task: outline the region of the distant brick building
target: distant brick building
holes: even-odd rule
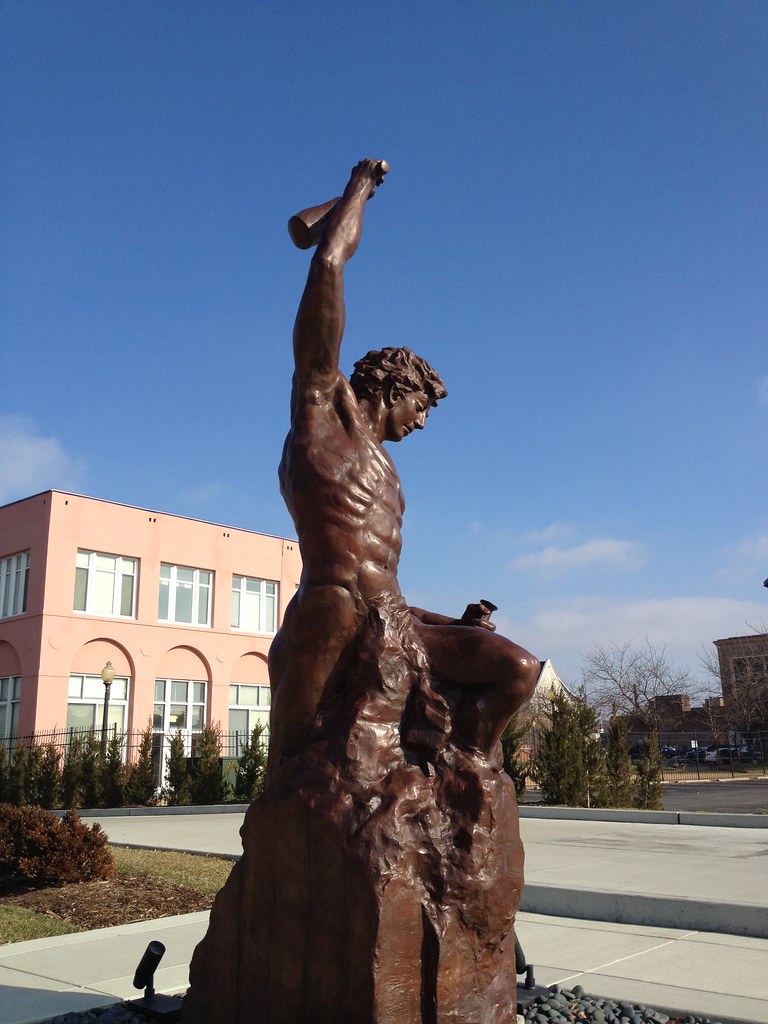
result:
[[[749,635],[726,638],[713,641],[717,650],[726,716],[734,727],[744,731],[763,730],[768,728],[768,633],[757,633]]]

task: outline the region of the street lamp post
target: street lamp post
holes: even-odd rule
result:
[[[103,711],[101,741],[101,754],[102,758],[106,756],[108,721],[108,712],[109,706],[110,688],[115,676],[115,670],[111,662],[108,660],[101,672],[101,678],[104,684],[105,690],[105,695]]]

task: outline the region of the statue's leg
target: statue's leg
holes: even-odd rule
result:
[[[268,775],[273,774],[283,759],[299,753],[306,742],[321,699],[326,693],[327,684],[342,653],[354,636],[362,617],[362,613],[348,590],[338,586],[313,586],[303,585],[287,608],[283,623],[270,648],[269,669],[271,688],[270,734]]]
[[[510,718],[532,694],[541,666],[539,660],[521,647],[504,637],[481,628],[450,625],[427,625],[414,619],[414,626],[426,649],[433,676],[460,690],[459,702],[452,714],[454,732],[463,743],[479,750],[487,756],[491,754]]]

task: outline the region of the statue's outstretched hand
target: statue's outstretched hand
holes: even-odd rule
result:
[[[479,603],[472,603],[468,604],[460,620],[460,624],[474,626],[492,631],[496,631],[496,625],[490,621],[490,615],[498,609],[493,603],[482,598]]]

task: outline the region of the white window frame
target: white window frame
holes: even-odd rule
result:
[[[279,585],[278,581],[233,574],[232,581],[231,612],[230,626],[234,631],[273,635],[277,632],[279,603]],[[247,596],[258,596],[259,612],[257,628],[252,630],[241,625],[243,609]],[[268,618],[267,609],[271,601],[274,615]]]
[[[0,618],[7,618],[25,613],[27,609],[27,600],[29,577],[30,551],[25,551],[4,557],[0,561]]]
[[[158,622],[188,626],[210,627],[213,598],[214,571],[168,563],[161,563],[160,572],[158,606]],[[180,590],[191,588],[192,594],[192,622],[177,618],[177,596]],[[200,600],[202,592],[207,592],[205,621],[200,621]],[[179,569],[192,574],[192,580],[179,580]],[[167,597],[167,617],[161,616],[164,592]],[[167,569],[167,575],[163,574]]]
[[[100,675],[84,673],[71,673],[69,679],[68,706],[90,706],[92,710],[92,724],[78,726],[67,724],[67,729],[100,731],[102,726],[105,694],[105,685]],[[110,736],[116,728],[117,735],[125,736],[127,732],[128,712],[130,692],[130,681],[128,677],[115,676],[110,687],[108,714],[110,720],[108,728]]]
[[[139,564],[138,558],[78,548],[76,563],[75,592],[73,599],[73,609],[76,614],[83,614],[95,617],[109,617],[129,619],[135,619],[136,615],[137,587]],[[113,577],[112,596],[112,608],[108,611],[96,607],[99,590],[96,584],[97,574],[111,573]],[[122,613],[123,580],[129,578],[133,580],[131,595],[131,613]],[[86,571],[85,600],[85,608],[77,608],[78,582],[82,570]],[[114,569],[108,569],[98,564],[99,558],[114,559]],[[81,564],[84,560],[88,564]]]
[[[168,752],[169,740],[180,731],[184,739],[187,756],[194,756],[195,741],[205,727],[207,719],[208,685],[205,680],[192,680],[172,678],[156,678],[155,683],[155,694],[153,724],[153,733],[164,736],[163,747],[163,766]],[[171,720],[174,707],[183,707],[185,712],[185,726],[180,726]],[[185,687],[184,697],[180,696],[180,687]]]
[[[18,723],[21,689],[21,676],[5,676],[0,678],[0,741],[8,745],[18,736]]]
[[[271,691],[268,684],[254,684],[230,683],[228,734],[228,756],[240,756],[244,745],[249,742],[254,726],[259,722],[266,726],[261,738],[266,742],[269,737],[269,720],[271,701]],[[244,733],[232,726],[231,716],[232,711],[247,713],[247,727]]]

